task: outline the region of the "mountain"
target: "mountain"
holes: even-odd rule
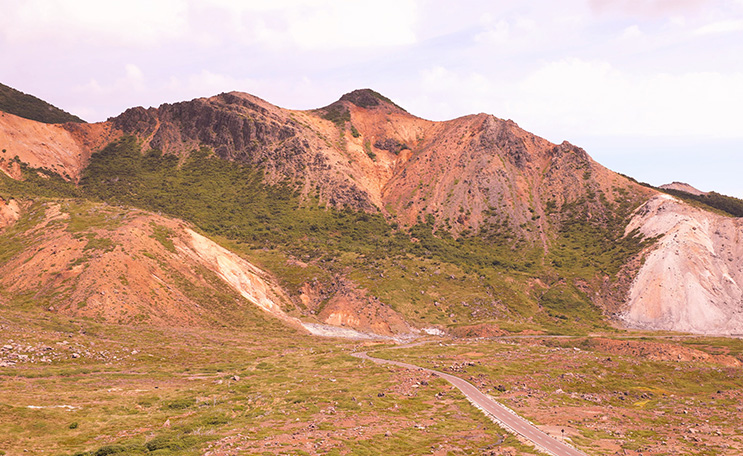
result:
[[[663,192],[669,194],[698,206],[726,215],[736,217],[743,217],[743,200],[731,196],[723,195],[713,191],[709,192],[702,192],[686,184],[673,183],[664,185],[657,188]]]
[[[84,123],[84,121],[78,117],[64,111],[36,97],[26,94],[6,85],[0,83],[0,111],[16,115],[28,119],[50,124],[71,122],[80,123]]]
[[[246,94],[233,93],[148,109],[133,108],[110,121],[119,131],[139,137],[145,148],[159,149],[167,153],[184,154],[201,145],[209,146],[220,158],[264,167],[268,183],[289,179],[300,184],[305,195],[314,187],[318,197],[334,206],[382,212],[407,226],[415,224],[420,216],[433,215],[436,226],[447,225],[447,230],[457,234],[465,229],[476,230],[489,218],[483,214],[490,208],[507,207],[509,227],[516,230],[525,223],[531,224],[533,214],[544,215],[547,206],[558,211],[563,205],[599,191],[612,199],[616,197],[613,187],[632,188],[631,193],[646,193],[644,189],[596,164],[583,150],[568,143],[556,145],[522,130],[514,123],[483,114],[442,122],[431,122],[412,116],[377,93],[367,89],[345,94],[339,101],[319,110],[306,112],[283,110]],[[541,222],[532,224],[537,231],[545,230]]]
[[[688,193],[692,195],[699,196],[706,194],[706,192],[703,192],[688,184],[681,182],[671,182],[673,183],[661,185],[659,188],[665,190],[673,190]]]
[[[115,229],[103,229],[75,237],[67,227],[49,242],[84,250],[83,238],[112,250],[86,257],[91,272],[111,269],[117,245],[127,245],[115,264],[132,264],[123,274],[128,284],[127,295],[137,295],[139,311],[113,311],[116,300],[101,300],[94,291],[107,291],[113,276],[87,283],[83,273],[68,275],[70,264],[83,260],[83,253],[59,263],[52,276],[68,278],[9,282],[3,285],[17,305],[34,290],[55,311],[78,313],[73,304],[85,297],[86,316],[129,323],[150,314],[151,321],[169,325],[175,314],[182,324],[229,324],[230,318],[217,317],[189,293],[206,286],[202,269],[236,294],[237,270],[251,271],[263,278],[283,320],[312,331],[333,331],[333,327],[394,336],[423,331],[490,336],[505,331],[587,332],[617,322],[633,327],[716,333],[739,333],[740,324],[735,316],[743,306],[738,290],[741,226],[736,220],[664,194],[602,167],[586,151],[565,141],[557,145],[521,129],[516,123],[482,113],[442,122],[420,119],[369,88],[345,94],[338,101],[317,110],[284,110],[256,97],[236,92],[151,108],[132,108],[100,124],[48,126],[6,114],[0,117],[0,128],[7,132],[1,191],[9,225],[2,237],[8,241],[14,229],[26,240],[45,230],[37,204],[68,207],[69,201],[87,201],[104,212],[115,206],[117,217],[128,222]],[[180,300],[164,307],[181,310],[166,313],[152,302],[157,297],[135,292],[155,286],[147,274],[129,278],[125,273],[137,269],[152,271],[150,252],[162,270],[154,273]],[[3,267],[33,276],[36,240],[3,255]],[[234,258],[230,274],[220,269],[225,260],[206,260],[195,252],[191,232],[224,245],[218,258]],[[139,229],[143,236],[156,239],[164,225],[178,255],[129,235]],[[688,261],[677,263],[678,274],[666,275],[670,255],[683,255]],[[234,298],[215,298],[224,303],[226,315],[242,312]],[[76,283],[89,292],[82,295],[65,290]],[[710,255],[699,261],[702,245]]]

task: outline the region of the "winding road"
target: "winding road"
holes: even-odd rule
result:
[[[357,358],[374,362],[380,364],[394,365],[403,368],[423,371],[431,373],[445,379],[457,388],[477,407],[493,420],[511,432],[520,435],[534,444],[539,450],[555,456],[586,456],[584,453],[565,443],[551,437],[523,418],[517,415],[513,411],[487,396],[470,383],[458,377],[438,371],[433,370],[402,362],[372,357],[365,352],[356,352],[350,354]]]

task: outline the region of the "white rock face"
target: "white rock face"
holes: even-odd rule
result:
[[[627,228],[626,234],[637,228],[646,237],[662,236],[649,254],[631,286],[626,306],[620,316],[628,327],[712,334],[743,334],[743,227],[743,219],[730,218],[703,211],[683,203],[668,195],[658,195],[638,209]]]
[[[195,260],[213,271],[229,285],[247,299],[265,311],[279,318],[296,326],[302,326],[300,321],[286,314],[282,309],[280,303],[290,301],[280,287],[269,282],[266,273],[237,255],[196,232],[186,228],[185,233],[190,236],[187,246],[177,248]]]

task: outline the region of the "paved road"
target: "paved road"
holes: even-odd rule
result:
[[[524,437],[533,443],[539,449],[555,456],[586,456],[585,454],[566,444],[551,437],[501,404],[491,399],[468,382],[456,376],[406,363],[372,357],[365,352],[357,352],[350,355],[381,364],[387,364],[409,369],[425,371],[432,373],[448,381],[457,388],[476,406],[482,410],[505,428]]]

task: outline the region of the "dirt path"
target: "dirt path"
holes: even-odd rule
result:
[[[456,376],[402,362],[371,357],[365,352],[357,352],[350,354],[357,358],[374,362],[380,364],[394,365],[403,368],[428,372],[445,379],[461,391],[468,399],[472,403],[490,418],[510,432],[522,436],[534,444],[537,449],[555,456],[586,456],[582,452],[565,443],[551,437],[511,410],[483,393],[470,383]]]

